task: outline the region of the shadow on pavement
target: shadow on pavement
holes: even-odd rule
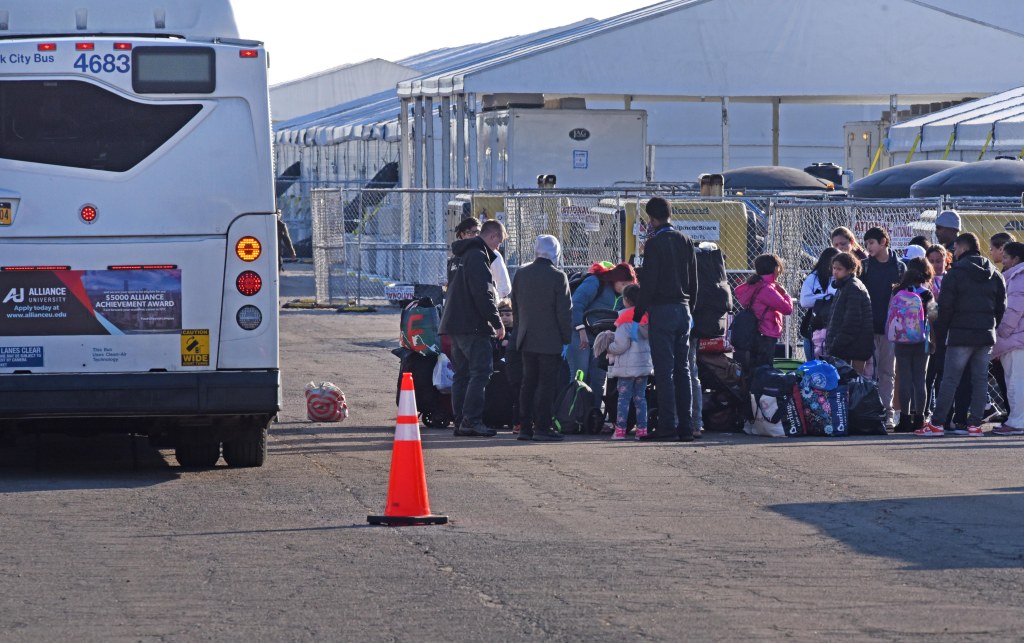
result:
[[[857,502],[785,504],[769,507],[779,514],[808,524],[857,551],[872,556],[902,561],[912,570],[980,569],[985,568],[1024,568],[1024,551],[1020,546],[1020,538],[1024,531],[1024,493],[1014,490],[1009,493],[994,492],[983,495],[893,499]]]
[[[111,435],[84,437],[61,435],[41,435],[39,439],[21,438],[14,444],[0,445],[0,493],[95,489],[115,489],[147,487],[179,479],[179,470],[170,466],[156,449],[150,446],[148,440],[141,436]]]

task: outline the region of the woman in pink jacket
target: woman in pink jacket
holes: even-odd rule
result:
[[[775,353],[775,348],[783,330],[783,316],[790,315],[794,310],[792,298],[777,280],[783,271],[783,263],[779,257],[765,254],[757,257],[754,261],[755,274],[748,278],[747,282],[736,288],[736,300],[745,308],[750,308],[759,321],[760,336],[756,348],[745,360],[748,374],[761,365],[772,365]]]
[[[1005,313],[997,329],[997,339],[993,351],[993,359],[998,358],[1003,366],[1005,373],[1010,414],[1003,425],[992,430],[992,434],[1005,436],[1024,435],[1024,243],[1012,242],[1003,246],[1003,276],[1006,282],[1007,305]]]

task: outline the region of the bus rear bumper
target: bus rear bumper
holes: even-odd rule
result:
[[[20,374],[0,376],[0,419],[11,420],[39,418],[112,417],[202,417],[256,415],[275,415],[281,407],[280,373],[277,369],[260,371],[161,372],[106,374]]]

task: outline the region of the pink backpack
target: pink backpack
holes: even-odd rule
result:
[[[919,294],[908,290],[900,290],[890,300],[886,325],[886,337],[890,342],[898,344],[914,344],[926,342],[928,338],[928,327],[925,306]]]

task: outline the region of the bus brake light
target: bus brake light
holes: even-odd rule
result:
[[[246,296],[252,296],[260,292],[262,285],[262,279],[259,274],[253,271],[245,271],[238,276],[236,280],[236,287],[240,293]]]
[[[94,222],[98,216],[98,212],[95,206],[87,204],[83,206],[80,211],[80,216],[84,223],[90,224]]]
[[[92,51],[96,49],[94,43],[88,42],[81,42],[76,44],[76,50],[81,51]]]
[[[114,50],[121,51],[126,51],[131,50],[133,46],[132,43],[116,42],[113,46]]]
[[[261,242],[253,236],[247,236],[240,239],[236,245],[236,254],[241,261],[252,262],[259,258],[262,252]]]
[[[259,58],[259,50],[253,49],[244,49],[239,52],[241,58]]]
[[[37,45],[37,50],[43,52],[56,51],[57,47],[56,43],[41,43]]]

